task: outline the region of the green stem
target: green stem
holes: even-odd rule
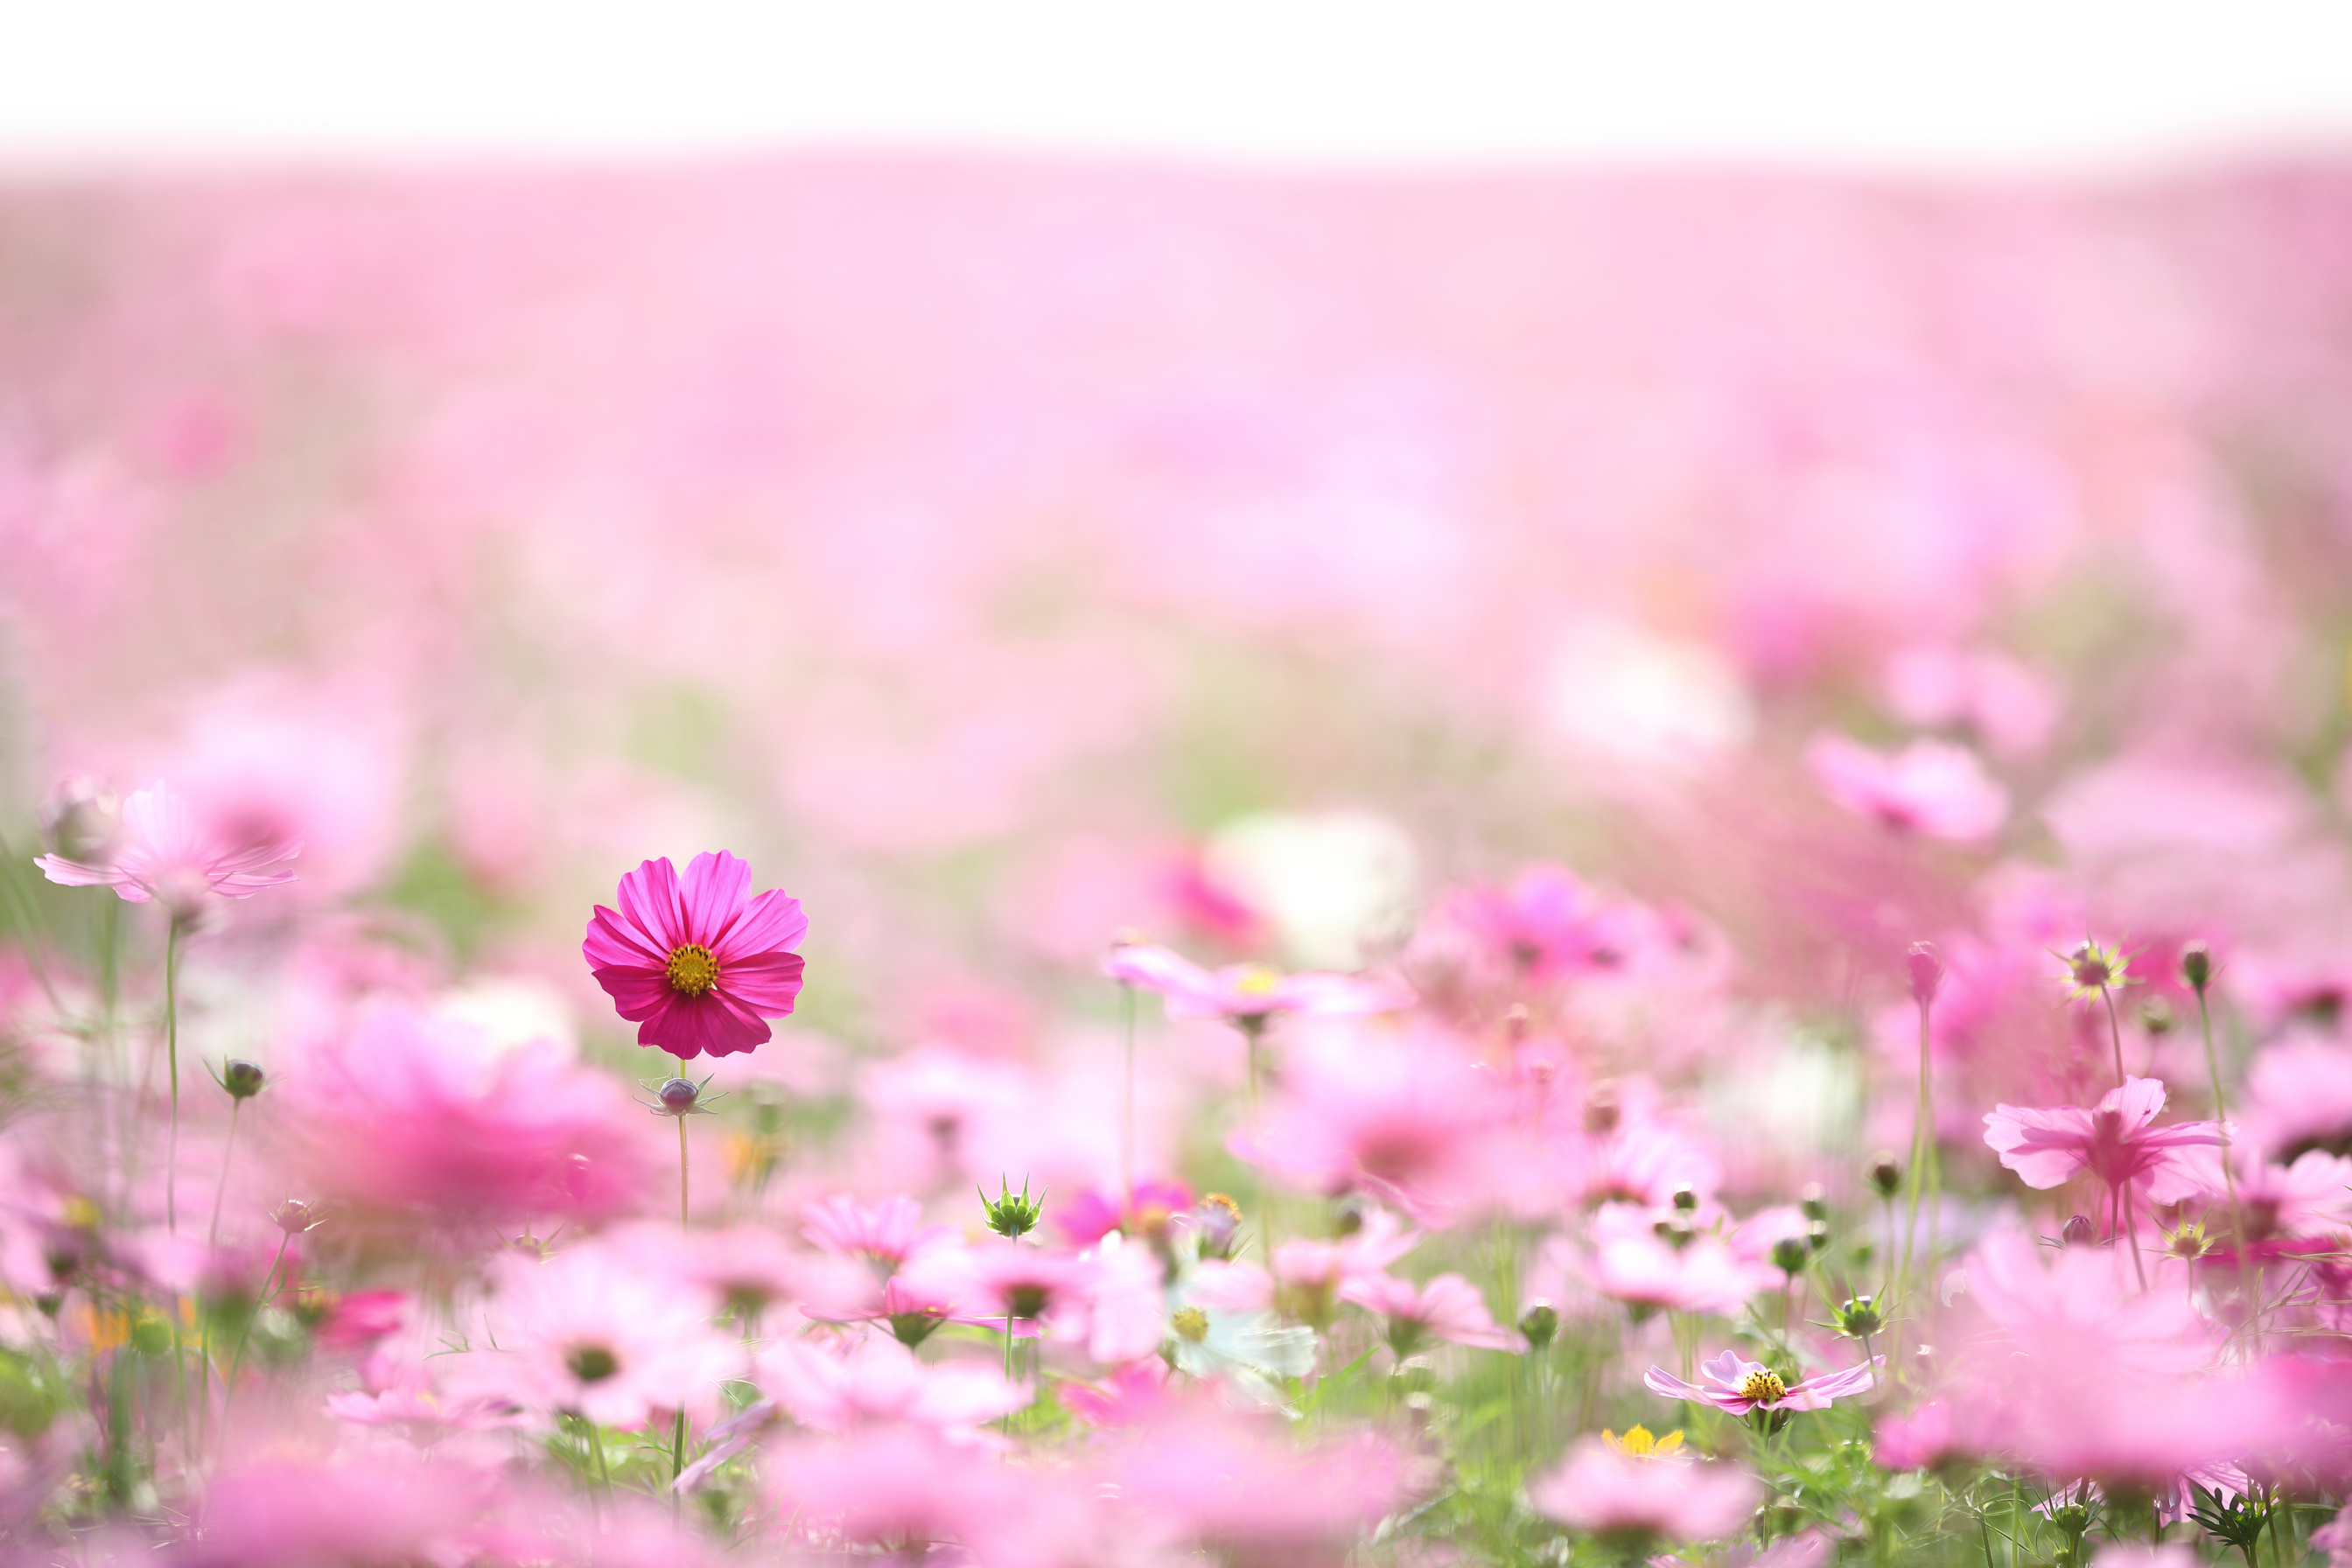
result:
[[[690,1228],[688,1204],[688,1150],[685,1114],[677,1115],[679,1148],[680,1192],[680,1219],[682,1231]],[[678,1057],[678,1076],[684,1079],[687,1069],[687,1058]]]
[[[1131,1215],[1134,1205],[1135,1090],[1134,1066],[1135,1061],[1136,1001],[1133,985],[1122,981],[1121,985],[1124,1019],[1124,1056],[1121,1149],[1121,1172],[1125,1210]]]
[[[207,1238],[208,1247],[217,1247],[217,1229],[226,1185],[235,1148],[243,1099],[232,1098],[232,1118],[212,1203]]]
[[[592,1447],[597,1465],[604,1495],[608,1500],[613,1493],[609,1468],[601,1436],[601,1426],[584,1417],[581,1417],[589,1428]]]
[[[675,1414],[673,1436],[673,1467],[672,1479],[674,1484],[682,1473],[684,1466],[684,1453],[687,1433],[687,1421],[686,1413],[682,1406]],[[673,1505],[677,1503],[677,1492],[673,1489]]]
[[[2126,1079],[2121,1050],[2119,1022],[2112,992],[2104,983],[2099,989],[2109,1018],[2115,1065],[2118,1089],[2122,1088]]]
[[[167,1146],[166,1190],[167,1199],[167,1232],[176,1236],[176,1154],[179,1131],[179,1090],[176,1062],[177,1014],[176,1009],[176,979],[180,921],[173,916],[168,928],[165,973],[166,993],[166,1039],[170,1089],[170,1124]]]
[[[272,1300],[271,1285],[285,1257],[290,1236],[283,1234],[255,1303],[253,1311],[247,1315],[225,1376],[221,1428],[226,1433],[228,1408],[254,1321],[263,1307]]]

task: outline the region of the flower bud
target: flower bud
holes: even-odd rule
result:
[[[1938,992],[1945,970],[1937,950],[1932,942],[1919,942],[1911,944],[1907,950],[1906,962],[1914,1000],[1924,1005],[1932,1002]]]
[[[698,1087],[689,1079],[675,1077],[664,1081],[657,1092],[662,1106],[668,1114],[682,1115],[694,1110],[698,1096]]]
[[[1533,1351],[1539,1352],[1546,1350],[1556,1335],[1559,1325],[1558,1310],[1549,1302],[1538,1300],[1528,1306],[1519,1318],[1518,1328]]]
[[[257,1064],[240,1058],[232,1058],[225,1063],[220,1079],[221,1087],[235,1100],[240,1101],[257,1095],[264,1086],[266,1075]]]
[[[64,858],[88,864],[100,864],[107,861],[121,832],[117,798],[100,781],[84,774],[70,774],[59,779],[39,809],[41,837],[51,850]]]
[[[1355,1236],[1362,1230],[1370,1206],[1360,1194],[1350,1194],[1338,1204],[1333,1224],[1334,1234],[1340,1237]]]
[[[1829,1215],[1825,1193],[1821,1184],[1808,1184],[1801,1195],[1801,1208],[1808,1221],[1825,1221]]]
[[[1687,1183],[1677,1186],[1672,1196],[1672,1204],[1676,1210],[1685,1214],[1695,1211],[1698,1205],[1698,1196],[1694,1187]]]
[[[1866,1179],[1872,1190],[1883,1199],[1891,1199],[1901,1184],[1902,1169],[1894,1152],[1882,1150],[1874,1155],[1866,1170]]]
[[[2174,1026],[2176,1021],[2171,1005],[2161,995],[2150,997],[2140,1008],[2140,1023],[2148,1035],[2159,1037],[2168,1033]]]
[[[1621,1119],[1621,1104],[1617,1089],[1613,1084],[1604,1082],[1593,1087],[1587,1095],[1584,1106],[1584,1127],[1589,1136],[1604,1136],[1615,1131]]]
[[[2181,975],[2184,982],[2201,997],[2210,983],[2213,971],[2212,954],[2210,946],[2202,941],[2193,941],[2184,947],[2179,961]]]
[[[1035,1228],[1042,1215],[1043,1192],[1034,1201],[1029,1198],[1025,1184],[1019,1194],[1011,1193],[1008,1183],[1001,1179],[1000,1198],[988,1200],[983,1189],[979,1192],[983,1204],[985,1223],[990,1230],[1009,1239],[1016,1239]]]
[[[1850,1337],[1860,1339],[1879,1332],[1884,1326],[1884,1317],[1871,1296],[1864,1295],[1851,1299],[1833,1310],[1840,1331]]]
[[[1817,1254],[1826,1249],[1832,1237],[1831,1228],[1826,1221],[1815,1220],[1808,1226],[1804,1240],[1811,1250]]]
[[[1772,1250],[1772,1261],[1790,1279],[1804,1269],[1810,1261],[1812,1250],[1804,1239],[1795,1237],[1783,1237],[1775,1241]]]
[[[320,1223],[314,1205],[300,1200],[287,1199],[272,1211],[273,1222],[289,1237],[306,1232]]]
[[[2092,1221],[2087,1215],[2078,1213],[2070,1216],[2062,1227],[2061,1239],[2063,1244],[2069,1247],[2090,1246],[2095,1239],[2095,1228]]]

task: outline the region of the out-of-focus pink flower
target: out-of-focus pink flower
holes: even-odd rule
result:
[[[1228,1146],[1294,1185],[1330,1195],[1355,1188],[1400,1205],[1419,1219],[1455,1216],[1466,1207],[1496,1201],[1517,1187],[1506,1173],[1525,1168],[1513,1163],[1508,1096],[1500,1078],[1455,1037],[1434,1026],[1398,1029],[1335,1021],[1294,1031],[1280,1074],[1280,1088],[1254,1134],[1237,1134]]]
[[[1904,1415],[1889,1415],[1879,1421],[1874,1434],[1874,1458],[1884,1468],[1897,1471],[1934,1467],[1968,1451],[1956,1434],[1951,1405],[1941,1398],[1926,1401]]]
[[[704,1299],[689,1285],[649,1273],[639,1259],[608,1244],[591,1243],[539,1261],[509,1252],[495,1259],[490,1276],[497,1293],[487,1312],[491,1331],[475,1350],[452,1361],[446,1379],[453,1393],[499,1398],[539,1413],[568,1412],[604,1426],[632,1429],[646,1423],[656,1410],[706,1410],[717,1403],[719,1384],[740,1371],[741,1352],[712,1331]]]
[[[1276,1300],[1290,1315],[1313,1322],[1326,1321],[1341,1289],[1353,1282],[1375,1279],[1419,1243],[1419,1234],[1403,1230],[1395,1216],[1381,1209],[1369,1213],[1355,1234],[1334,1240],[1296,1238],[1281,1243],[1274,1251],[1271,1271]],[[1212,1304],[1241,1311],[1274,1303],[1257,1298],[1251,1283],[1265,1277],[1250,1266],[1234,1264],[1196,1287],[1196,1295]]]
[[[1437,1276],[1422,1286],[1390,1275],[1360,1276],[1341,1285],[1339,1298],[1387,1320],[1389,1342],[1400,1355],[1408,1354],[1427,1335],[1474,1348],[1513,1350],[1520,1344],[1517,1334],[1495,1323],[1482,1294],[1463,1276],[1450,1273]]]
[[[2112,1541],[2100,1547],[2091,1562],[2091,1568],[2199,1568],[2202,1561],[2194,1548],[2178,1542],[2160,1544]]]
[[[1056,1385],[1056,1398],[1080,1420],[1096,1427],[1123,1427],[1159,1418],[1178,1396],[1172,1385],[1174,1375],[1167,1362],[1155,1354],[1119,1366],[1096,1384],[1064,1380]]]
[[[1139,1426],[1112,1459],[1111,1472],[1127,1501],[1157,1531],[1193,1543],[1222,1562],[1258,1568],[1336,1564],[1343,1561],[1362,1530],[1403,1499],[1406,1489],[1396,1452],[1369,1435],[1303,1449],[1287,1431],[1262,1417],[1232,1416],[1190,1403],[1176,1407],[1168,1418]]]
[[[1066,1242],[1073,1247],[1088,1247],[1114,1230],[1139,1240],[1152,1240],[1165,1236],[1172,1221],[1190,1213],[1196,1200],[1191,1189],[1181,1182],[1145,1180],[1136,1183],[1130,1202],[1123,1204],[1117,1196],[1088,1189],[1067,1199],[1058,1207],[1055,1223]]]
[[[892,1195],[869,1207],[847,1194],[835,1194],[803,1206],[803,1233],[811,1243],[827,1251],[866,1262],[879,1276],[888,1278],[919,1253],[931,1247],[952,1244],[956,1235],[950,1226],[922,1225],[920,1205],[911,1196]]]
[[[2284,1040],[2260,1052],[2249,1068],[2243,1116],[2244,1142],[2284,1163],[2309,1150],[2321,1149],[2336,1154],[2352,1153],[2352,1054],[2340,1040],[2301,1037]]]
[[[1585,1274],[1599,1292],[1636,1308],[1735,1315],[1754,1295],[1780,1284],[1781,1278],[1768,1262],[1742,1259],[1715,1233],[1704,1230],[1681,1237],[1679,1245],[1658,1235],[1656,1212],[1624,1204],[1610,1204],[1595,1212],[1591,1228],[1591,1251]]]
[[[49,853],[36,860],[48,880],[64,886],[108,886],[127,902],[160,901],[179,920],[194,916],[208,895],[243,900],[266,888],[290,883],[297,874],[286,866],[301,853],[300,839],[273,834],[257,837],[234,836],[200,818],[190,803],[160,783],[131,795],[121,805],[121,834],[102,863],[85,863]]]
[[[2236,1205],[2246,1243],[2260,1250],[2266,1244],[2341,1237],[2352,1231],[2352,1160],[2315,1149],[2304,1152],[2290,1166],[2240,1159],[2234,1165]],[[2216,1180],[2208,1184],[2208,1196],[2219,1199],[2230,1189]]]
[[[1874,1384],[1883,1355],[1851,1367],[1790,1384],[1761,1363],[1748,1361],[1728,1349],[1699,1367],[1704,1384],[1693,1385],[1654,1366],[1643,1376],[1644,1386],[1663,1397],[1705,1404],[1739,1416],[1759,1407],[1774,1411],[1813,1411],[1828,1407],[1834,1399],[1858,1393]]]
[[[407,1298],[404,1292],[385,1289],[352,1291],[334,1299],[314,1334],[320,1346],[342,1352],[366,1347],[402,1327]]]
[[[1028,1405],[1028,1392],[1006,1381],[996,1369],[963,1362],[925,1365],[895,1339],[866,1333],[840,1345],[827,1346],[806,1340],[785,1340],[764,1346],[754,1357],[752,1381],[806,1427],[838,1434],[862,1425],[898,1423],[920,1427],[951,1442],[974,1440],[980,1425]]]
[[[750,1051],[772,1037],[767,1020],[790,1015],[803,984],[803,959],[791,949],[804,937],[808,924],[797,900],[777,890],[750,896],[751,872],[745,862],[724,851],[695,856],[682,883],[667,858],[646,861],[618,884],[619,912],[597,905],[583,947],[593,973],[625,1019],[639,1023],[638,1044],[657,1047],[681,1058]]]
[[[1559,1468],[1528,1484],[1528,1499],[1538,1511],[1574,1529],[1610,1538],[1684,1542],[1720,1539],[1742,1530],[1763,1495],[1756,1479],[1733,1467],[1627,1454],[1589,1436],[1579,1443]]]
[[[2129,1077],[2089,1110],[2072,1106],[2038,1109],[2000,1105],[1985,1116],[1985,1142],[2000,1154],[2000,1163],[2034,1188],[2053,1188],[2087,1171],[2112,1189],[2131,1183],[2146,1183],[2155,1203],[2170,1203],[2197,1194],[2204,1185],[2196,1164],[2183,1151],[2225,1143],[2225,1131],[2214,1121],[2195,1121],[2158,1128],[2151,1125],[2167,1102],[2161,1080]]]
[[[2211,1361],[2215,1342],[2210,1330],[2181,1291],[2136,1289],[2122,1258],[2114,1250],[2077,1247],[2047,1249],[2018,1232],[2004,1230],[1984,1236],[1966,1263],[1966,1300],[1987,1317],[2013,1348],[2053,1368],[2113,1367],[2119,1374],[2158,1377],[2193,1371]]]
[[[2008,814],[2007,791],[1986,775],[1971,751],[1946,742],[1920,739],[1891,757],[1835,732],[1822,732],[1808,744],[1804,760],[1819,784],[1838,805],[1900,831],[1959,841],[1981,840],[1998,832]]]
[[[496,1055],[472,1026],[385,1005],[367,1012],[350,1031],[315,1049],[305,1071],[289,1077],[305,1170],[320,1194],[376,1214],[457,1221],[605,1216],[635,1205],[647,1176],[643,1117],[613,1079],[566,1060],[552,1044],[531,1045]]]
[[[203,1568],[310,1568],[320,1563],[377,1563],[459,1560],[462,1534],[492,1499],[488,1479],[451,1466],[314,1465],[278,1462],[257,1465],[224,1478],[211,1489],[203,1504],[204,1530],[175,1560]]]
[[[1505,889],[1477,888],[1462,889],[1444,900],[1440,917],[1460,927],[1532,983],[1541,984],[1591,971],[1614,969],[1625,961],[1633,934],[1622,914],[1567,868],[1537,863],[1521,868]]]
[[[1161,994],[1171,1019],[1223,1019],[1255,1026],[1274,1015],[1353,1016],[1395,1011],[1410,1006],[1415,999],[1411,989],[1394,978],[1309,972],[1286,973],[1263,964],[1243,963],[1209,971],[1166,948],[1135,942],[1113,946],[1101,962],[1102,973],[1112,979]]]
[[[1003,1325],[1009,1320],[1016,1335],[1032,1336],[1082,1328],[1100,1272],[1092,1259],[1013,1242],[928,1254],[900,1277],[910,1286],[939,1284],[959,1301],[958,1316],[969,1321]]]
[[[2009,655],[1991,649],[1963,649],[1929,646],[1903,649],[1888,661],[1884,687],[1891,711],[1906,723],[1926,729],[1966,724],[1995,752],[2011,756],[2030,756],[2044,748],[2061,715],[2062,701],[2051,684]]]

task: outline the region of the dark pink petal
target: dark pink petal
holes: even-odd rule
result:
[[[808,923],[798,900],[778,890],[769,890],[752,900],[713,949],[723,963],[759,953],[791,949],[804,937]]]
[[[592,965],[641,965],[659,969],[666,967],[668,951],[656,947],[652,938],[625,921],[623,916],[598,905],[588,928],[583,949]]]
[[[680,891],[684,939],[715,948],[728,931],[746,896],[751,877],[748,864],[726,851],[698,854],[690,863]]]
[[[803,983],[804,960],[795,953],[776,953],[722,966],[720,990],[730,994],[748,1011],[766,1017],[780,1017],[792,1012]]]
[[[771,1026],[749,1010],[731,1001],[723,991],[715,991],[704,1001],[706,1048],[712,1057],[750,1051],[772,1037]]]
[[[680,1047],[688,1041],[689,1033],[683,1016],[687,1010],[681,999],[666,988],[656,1011],[642,1018],[636,1042],[641,1046],[658,1047],[677,1054]]]
[[[638,1021],[652,1017],[667,1005],[673,994],[665,974],[632,966],[604,966],[592,971],[593,976],[614,1001],[616,1012],[625,1020]]]
[[[638,868],[624,877],[617,890],[622,910],[626,918],[659,945],[664,956],[687,942],[676,870],[667,858],[644,861]]]

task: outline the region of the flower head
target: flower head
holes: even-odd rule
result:
[[[2213,1121],[2185,1122],[2158,1129],[2151,1125],[2167,1102],[2164,1084],[2154,1079],[2126,1078],[2123,1085],[2103,1097],[2096,1107],[2022,1108],[2001,1104],[1985,1117],[1985,1142],[2000,1154],[2000,1163],[2035,1188],[2053,1188],[2086,1170],[2112,1188],[2128,1182],[2147,1184],[2156,1203],[2172,1202],[2201,1191],[2202,1176],[2184,1151],[2225,1142],[2223,1127]]]
[[[1412,1005],[1412,992],[1393,980],[1323,973],[1286,973],[1261,963],[1241,963],[1209,972],[1165,947],[1135,942],[1114,946],[1101,963],[1106,976],[1163,995],[1170,1017],[1182,1019],[1221,1019],[1256,1027],[1276,1014],[1349,1016],[1394,1011]]]
[[[1811,1411],[1827,1408],[1834,1399],[1854,1394],[1873,1384],[1883,1355],[1843,1370],[1790,1383],[1776,1371],[1728,1350],[1700,1366],[1703,1385],[1690,1384],[1654,1365],[1644,1376],[1644,1385],[1662,1397],[1707,1405],[1734,1415],[1744,1415],[1759,1407],[1773,1411]]]
[[[1440,1274],[1423,1286],[1384,1274],[1359,1276],[1340,1286],[1339,1298],[1386,1319],[1389,1342],[1399,1355],[1410,1354],[1425,1338],[1432,1337],[1476,1348],[1506,1350],[1518,1349],[1518,1336],[1495,1322],[1479,1290],[1460,1274]]]
[[[1920,739],[1892,756],[1874,750],[1843,735],[1825,731],[1806,748],[1805,762],[1826,794],[1847,811],[1880,821],[1895,831],[1960,841],[1983,840],[1998,831],[2008,815],[2009,798],[2000,785],[1987,776],[1972,751],[1944,742]]]
[[[160,783],[131,795],[121,805],[121,835],[102,849],[105,858],[88,862],[52,853],[36,858],[47,879],[64,886],[108,886],[127,902],[159,900],[179,920],[194,917],[208,896],[243,900],[266,888],[294,881],[296,874],[285,865],[301,853],[301,839],[272,832],[236,835],[201,819],[189,802]]]
[[[1716,1539],[1737,1533],[1748,1521],[1762,1494],[1754,1478],[1729,1467],[1664,1460],[1655,1450],[1631,1453],[1620,1440],[1587,1438],[1578,1445],[1563,1466],[1528,1485],[1528,1499],[1538,1511],[1578,1530],[1635,1544],[1655,1538],[1679,1542]]]
[[[751,871],[744,862],[724,851],[696,856],[682,882],[667,858],[647,860],[618,884],[619,912],[597,905],[583,943],[583,954],[622,1017],[639,1024],[638,1041],[684,1058],[750,1051],[772,1036],[766,1019],[789,1016],[803,984],[803,960],[791,950],[804,935],[808,925],[797,900],[774,889],[750,897]]]
[[[2089,1001],[2141,982],[2128,973],[2129,955],[2117,947],[2106,946],[2087,939],[2058,957],[2063,967],[2060,977],[2069,1001]]]

